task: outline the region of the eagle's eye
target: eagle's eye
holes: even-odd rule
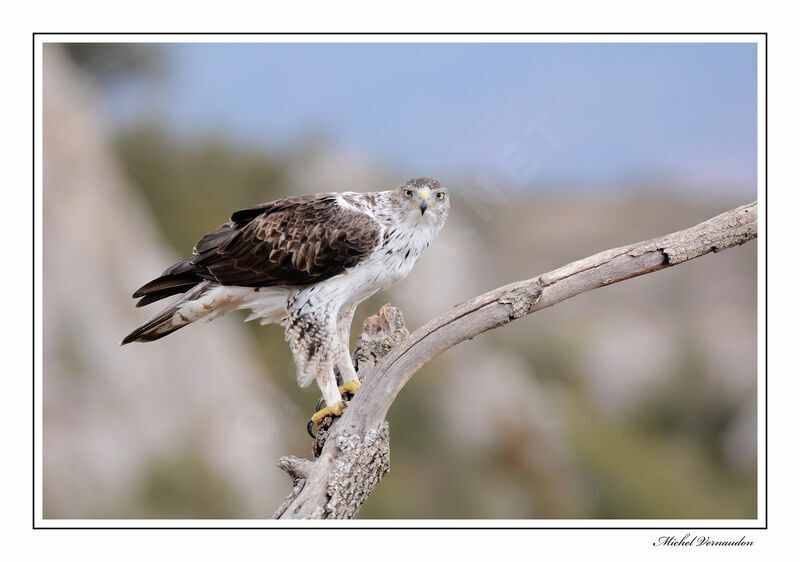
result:
[[[403,191],[405,197],[409,199],[412,197],[413,193],[411,189],[405,189],[404,192]]]
[[[444,200],[446,195],[445,194],[444,192],[437,192],[436,195],[436,200],[441,201],[443,201]]]

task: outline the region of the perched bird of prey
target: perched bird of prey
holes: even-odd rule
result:
[[[202,318],[210,320],[236,309],[251,309],[247,320],[259,319],[262,324],[281,323],[296,363],[298,384],[304,388],[316,379],[327,406],[311,418],[317,424],[327,415],[340,415],[346,406],[340,395],[355,392],[360,385],[349,351],[350,328],[356,306],[367,298],[405,278],[444,225],[450,207],[447,189],[434,178],[413,178],[395,190],[366,193],[329,193],[285,198],[235,212],[227,223],[201,238],[192,251],[194,256],[180,261],[132,294],[140,307],[179,293],[182,297],[124,338],[120,344],[154,341]],[[344,385],[338,388],[333,366],[338,366]]]

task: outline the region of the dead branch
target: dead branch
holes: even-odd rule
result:
[[[388,470],[388,428],[385,417],[396,396],[410,378],[422,367],[442,352],[467,339],[587,291],[675,265],[703,255],[743,244],[757,236],[757,201],[724,213],[693,227],[648,241],[598,253],[542,275],[501,287],[453,307],[450,311],[430,321],[407,337],[402,317],[396,309],[385,306],[379,314],[368,319],[356,351],[356,358],[372,358],[359,364],[359,374],[365,377],[363,384],[342,417],[321,431],[316,443],[318,456],[314,461],[283,457],[279,465],[291,475],[295,483],[293,491],[274,516],[282,519],[315,518],[353,518],[374,486]]]

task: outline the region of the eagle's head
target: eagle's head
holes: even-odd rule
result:
[[[446,188],[436,179],[425,177],[409,179],[396,192],[397,198],[404,213],[410,220],[420,223],[442,227],[450,209],[449,195]]]

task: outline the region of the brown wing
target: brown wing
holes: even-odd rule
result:
[[[292,286],[305,285],[321,281],[343,272],[366,258],[379,243],[381,229],[378,223],[366,214],[338,204],[336,194],[322,194],[283,199],[235,212],[227,223],[201,238],[194,248],[195,257],[185,259],[169,268],[158,278],[138,289],[133,296],[141,299],[136,306],[143,306],[174,294],[185,292],[204,280],[212,280],[224,285],[259,286],[287,285]]]
[[[286,199],[234,213],[231,221],[203,238],[196,246],[197,257],[191,260],[192,265],[204,269],[199,275],[226,285],[261,286],[280,285],[303,285],[318,282],[343,272],[366,258],[378,244],[381,232],[380,225],[370,216],[339,204],[335,194]]]

